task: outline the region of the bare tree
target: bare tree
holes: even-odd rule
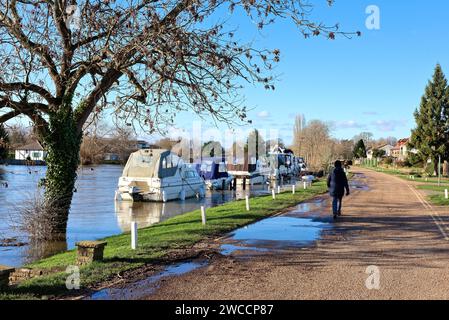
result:
[[[317,170],[326,169],[328,165],[333,159],[335,155],[335,149],[334,151],[335,144],[330,135],[330,125],[319,120],[311,120],[302,131],[302,143],[301,150],[310,169]]]
[[[304,114],[300,114],[295,117],[295,122],[293,130],[293,141],[292,150],[293,150],[295,154],[300,155],[303,153],[302,147],[303,135],[303,129],[305,128],[306,124],[306,120]]]
[[[271,68],[280,58],[279,50],[258,49],[251,44],[235,40],[235,29],[228,28],[218,10],[240,10],[260,29],[280,19],[290,19],[305,37],[321,35],[333,40],[338,34],[349,37],[354,34],[340,32],[337,24],[330,26],[310,20],[309,15],[312,5],[304,0],[70,0],[0,0],[0,56],[3,71],[0,75],[0,123],[23,114],[33,121],[48,152],[45,197],[60,206],[58,224],[47,234],[48,238],[64,238],[79,159],[79,153],[83,129],[89,117],[110,108],[116,118],[132,125],[137,120],[149,132],[162,131],[174,123],[176,114],[183,110],[189,110],[201,116],[211,116],[216,121],[231,123],[246,121],[246,109],[239,94],[242,79],[251,83],[259,83],[268,90],[274,89]]]

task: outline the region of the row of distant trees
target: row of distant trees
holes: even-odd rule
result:
[[[332,136],[332,124],[319,120],[306,121],[304,115],[297,115],[295,121],[293,133],[293,142],[291,149],[298,155],[303,156],[306,160],[309,167],[313,170],[325,169],[336,159],[350,160],[354,158],[365,158],[367,149],[382,145],[390,144],[394,146],[398,140],[394,137],[390,137],[375,139],[372,133],[368,132],[363,132],[353,137],[353,139],[337,139]],[[375,156],[382,157],[385,153],[381,150],[375,149]]]
[[[85,132],[80,150],[80,162],[85,165],[90,164],[98,164],[103,162],[106,153],[113,153],[118,155],[121,161],[126,161],[130,153],[135,150],[135,143],[136,138],[132,130],[128,128],[104,126],[94,126]],[[33,141],[38,141],[34,127],[25,127],[19,124],[7,127],[0,125],[0,159],[5,159],[9,157],[12,152],[16,149]]]

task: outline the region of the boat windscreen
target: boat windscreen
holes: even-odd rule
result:
[[[154,170],[158,157],[156,157],[151,153],[136,152],[131,154],[129,159],[123,171],[123,176],[130,177],[154,177]]]

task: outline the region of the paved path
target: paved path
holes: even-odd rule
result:
[[[355,168],[354,172],[364,173],[369,191],[355,191],[345,202],[344,216],[336,223],[332,231],[314,246],[303,250],[290,250],[259,255],[244,259],[230,257],[213,261],[210,266],[163,282],[159,290],[148,299],[449,299],[449,214],[448,210],[439,211],[428,204],[421,193],[408,185],[408,182],[392,176],[363,169]],[[379,271],[380,289],[367,290],[366,281],[369,276],[366,272],[367,266],[376,266]]]

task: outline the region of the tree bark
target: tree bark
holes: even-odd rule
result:
[[[82,135],[78,132],[71,105],[71,101],[66,101],[58,111],[50,114],[49,121],[49,134],[44,138],[44,142],[47,152],[47,170],[45,182],[45,191],[44,198],[45,208],[42,220],[48,231],[45,240],[58,241],[65,240],[69,213],[72,200],[79,162],[79,154]]]
[[[439,161],[438,157],[435,157],[434,161],[433,165],[434,163],[434,175],[437,176],[438,176],[439,162]]]
[[[447,160],[444,160],[443,167],[443,176],[448,177],[449,175],[449,164]]]

